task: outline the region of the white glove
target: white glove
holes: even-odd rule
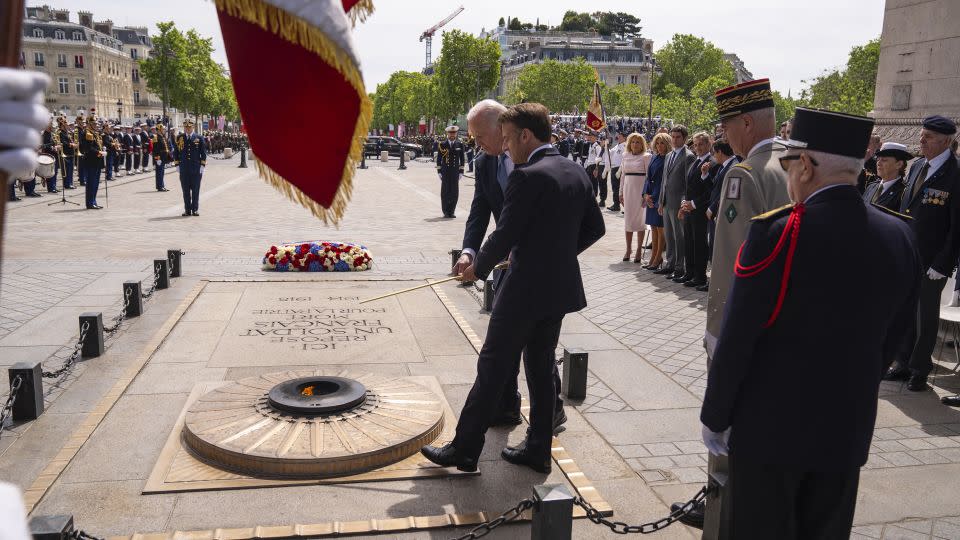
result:
[[[205,167],[206,166],[201,166],[199,170],[200,174],[202,175],[204,171]]]
[[[709,452],[714,455],[723,456],[728,455],[728,444],[731,428],[728,428],[722,432],[714,432],[706,426],[702,424],[702,435],[703,441]]]
[[[932,280],[936,280],[945,279],[946,277],[945,275],[941,274],[932,268],[930,268],[927,272],[927,277]]]
[[[11,180],[15,178],[31,176],[37,164],[36,148],[41,144],[40,132],[46,125],[49,119],[49,114],[41,104],[50,78],[43,73],[7,68],[0,68],[0,146],[9,147],[0,153],[0,169],[7,172]]]
[[[948,307],[960,307],[960,290],[955,290],[953,294],[951,302],[948,305]]]

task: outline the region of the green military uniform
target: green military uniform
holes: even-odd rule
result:
[[[787,177],[778,160],[785,148],[769,139],[754,147],[743,162],[731,167],[722,180],[722,192],[717,215],[707,307],[707,318],[705,342],[708,356],[712,357],[717,338],[720,334],[725,303],[733,281],[733,269],[739,249],[746,237],[751,218],[782,206],[791,202],[787,190]],[[760,79],[718,91],[716,97],[721,118],[730,118],[755,110],[774,107],[768,79]]]

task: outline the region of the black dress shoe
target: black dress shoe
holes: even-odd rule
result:
[[[166,188],[161,188],[156,191],[163,192],[167,192],[170,190]]]
[[[38,198],[43,196],[39,193],[34,192],[26,195],[27,197]]]
[[[9,203],[10,202],[17,202],[22,200],[22,198],[15,196],[16,197],[8,198]]]
[[[598,203],[598,207],[602,208],[605,207],[605,200],[600,200]]]
[[[924,391],[928,389],[927,380],[927,376],[925,375],[914,374],[910,376],[907,386],[907,389],[914,392],[919,392]]]
[[[941,398],[941,402],[946,405],[954,407],[960,407],[960,395],[955,395],[951,396],[945,396]]]
[[[183,213],[182,212],[181,216],[185,217],[193,215],[188,211]]]
[[[693,288],[696,287],[700,287],[707,284],[706,280],[702,279],[695,279],[684,282],[683,284],[685,287],[689,287]]]
[[[54,190],[47,190],[48,193],[54,193],[52,194],[60,193],[60,190],[56,189],[52,189]]]
[[[698,503],[691,511],[680,518],[679,521],[689,526],[694,527],[699,529],[703,529],[705,512],[705,503]],[[683,507],[684,503],[673,503],[671,506],[671,512],[675,512],[679,510]]]
[[[74,186],[69,186],[64,188],[64,189],[69,190],[74,190],[78,189]]]
[[[555,434],[561,426],[566,423],[568,418],[563,408],[559,408],[561,409],[556,410],[553,418],[553,430]]]
[[[659,270],[654,271],[654,274],[663,275],[672,275],[674,272],[674,267],[666,267]]]
[[[519,410],[515,411],[502,411],[490,422],[490,427],[505,426],[514,426],[522,423],[522,418]]]
[[[620,211],[620,207],[618,206],[610,206],[612,207],[607,207],[608,210],[615,211]]]
[[[194,216],[200,216],[199,212],[197,211],[192,211],[191,215]]]
[[[679,275],[675,273],[670,278],[673,282],[678,283],[683,283],[692,279],[694,277],[687,275]]]
[[[703,292],[708,292],[709,290],[709,281],[705,283],[696,287],[696,291]]]
[[[455,447],[451,443],[442,447],[426,446],[421,449],[421,454],[430,461],[438,465],[445,467],[455,467],[459,470],[465,472],[475,472],[477,469],[477,459],[459,455]]]
[[[912,374],[908,368],[894,365],[887,371],[883,377],[883,380],[890,381],[906,381],[910,379]]]
[[[515,447],[507,447],[502,450],[501,457],[512,464],[526,466],[537,472],[548,474],[551,472],[551,458],[550,451],[536,451],[527,448],[527,442],[525,439],[521,444]]]

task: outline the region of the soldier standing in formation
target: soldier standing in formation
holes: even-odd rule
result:
[[[106,153],[104,169],[104,180],[109,181],[113,179],[113,162],[115,158],[115,140],[108,125],[105,122],[102,126],[101,138],[103,148]]]
[[[441,201],[443,217],[448,218],[455,218],[455,211],[459,194],[459,180],[463,173],[466,159],[464,145],[457,139],[459,127],[452,125],[446,128],[447,140],[439,144],[436,165],[441,184]]]
[[[125,175],[130,176],[133,164],[134,144],[132,132],[132,128],[129,126],[124,126],[124,133],[122,139],[122,147],[125,158]]]
[[[184,132],[178,135],[175,144],[175,163],[179,168],[180,181],[183,194],[185,211],[181,216],[199,216],[198,210],[200,185],[206,161],[206,145],[203,139],[193,131],[194,124],[192,120],[186,118],[183,123]]]
[[[95,118],[90,115],[86,127],[79,132],[80,136],[81,169],[86,179],[84,183],[86,189],[85,196],[87,209],[101,209],[102,207],[97,204],[96,197],[99,185],[100,175],[105,155],[102,138],[98,132]]]
[[[150,167],[150,144],[151,138],[145,127],[141,125],[140,140],[141,168],[141,172],[148,172]]]
[[[75,164],[75,156],[78,146],[72,130],[68,126],[66,118],[62,116],[57,119],[58,125],[58,137],[61,144],[60,155],[62,162],[64,176],[62,183],[63,189],[73,190],[76,189],[73,183]]]
[[[77,146],[75,152],[78,181],[81,187],[86,185],[86,169],[83,164],[82,135],[86,130],[86,120],[82,115],[78,115],[75,119],[73,133]]]
[[[164,180],[164,171],[165,165],[170,159],[164,125],[159,122],[154,128],[156,132],[152,141],[152,148],[155,171],[155,186],[157,191],[162,192],[170,191],[165,187]]]
[[[42,131],[42,142],[41,151],[55,158],[55,166],[53,176],[45,180],[46,188],[49,193],[59,193],[57,186],[57,176],[60,171],[60,158],[59,156],[61,147],[57,132],[53,127],[53,119],[51,117],[46,128]]]

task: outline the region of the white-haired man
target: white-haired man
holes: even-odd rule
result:
[[[468,129],[482,153],[476,158],[475,188],[469,215],[466,223],[462,253],[453,269],[453,274],[458,275],[472,264],[486,234],[491,214],[496,224],[502,210],[509,176],[515,167],[508,151],[504,149],[499,117],[507,108],[495,100],[485,99],[473,106],[467,115]],[[520,408],[520,396],[516,379],[519,374],[520,358],[515,358],[515,374],[508,382],[499,405],[500,409],[491,425],[516,425],[521,423]],[[558,371],[554,365],[554,377],[558,394],[556,398],[554,420],[555,428],[567,420],[559,395],[560,383]]]

